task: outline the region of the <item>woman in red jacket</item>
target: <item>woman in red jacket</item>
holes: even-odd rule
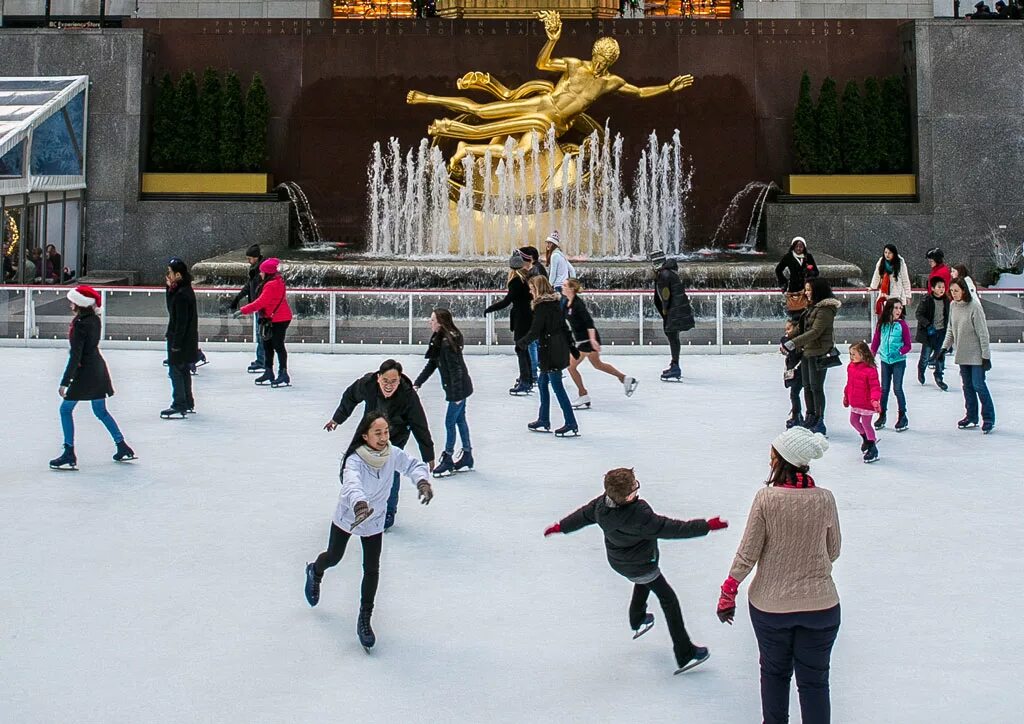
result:
[[[262,284],[257,299],[241,308],[241,314],[249,314],[259,312],[259,328],[265,351],[266,365],[263,375],[254,381],[259,386],[269,384],[274,388],[290,385],[290,378],[287,371],[287,353],[284,342],[286,331],[292,319],[292,313],[287,301],[285,281],[278,271],[280,260],[276,258],[268,258],[261,263],[259,268]],[[272,372],[275,352],[278,360],[278,374],[275,378]]]

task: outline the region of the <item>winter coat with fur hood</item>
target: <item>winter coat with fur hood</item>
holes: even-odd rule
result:
[[[805,357],[817,357],[828,353],[834,345],[834,323],[837,312],[842,303],[836,298],[826,298],[805,310],[800,320],[801,334],[792,339],[793,344],[804,353]]]

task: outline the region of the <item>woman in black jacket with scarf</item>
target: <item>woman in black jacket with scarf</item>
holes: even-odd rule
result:
[[[807,248],[806,242],[803,237],[798,236],[793,238],[788,252],[784,255],[775,268],[775,272],[779,286],[786,299],[786,308],[791,316],[798,317],[802,311],[807,306],[804,294],[804,288],[806,282],[819,276],[819,271],[813,256]]]
[[[508,291],[505,297],[486,308],[485,315],[511,306],[509,323],[514,339],[519,339],[530,330],[533,319],[533,313],[531,305],[531,297],[527,282],[524,259],[518,251],[513,253],[509,261],[510,271],[507,284]],[[528,394],[534,385],[529,349],[520,349],[516,346],[519,368],[519,377],[509,393],[516,396]]]
[[[441,383],[448,404],[445,421],[446,435],[445,448],[438,463],[432,472],[435,477],[473,468],[474,463],[468,424],[466,418],[467,398],[473,393],[473,387],[463,355],[464,340],[461,333],[454,323],[450,310],[443,308],[433,309],[430,321],[432,336],[425,356],[428,362],[414,383],[414,389],[418,391],[436,369],[440,370]],[[462,441],[462,453],[457,460],[453,460],[456,429]]]
[[[166,301],[169,317],[165,336],[167,343],[168,374],[172,388],[172,405],[160,413],[163,419],[183,418],[189,413],[194,413],[194,401],[190,368],[200,357],[198,338],[198,314],[196,298],[192,285],[192,278],[186,263],[178,258],[171,258],[168,263],[166,275]]]
[[[101,295],[90,286],[80,285],[66,294],[75,315],[69,330],[70,351],[67,365],[61,380],[58,393],[64,399],[59,409],[64,439],[63,454],[49,463],[51,468],[76,468],[77,460],[74,448],[74,432],[73,411],[79,401],[89,400],[94,414],[104,425],[117,445],[113,459],[119,462],[135,458],[134,452],[127,444],[114,419],[106,409],[105,398],[114,394],[108,370],[99,350],[99,343],[102,335],[101,322],[94,310],[101,305]]]
[[[533,322],[527,334],[516,340],[516,349],[525,351],[532,340],[539,340],[539,371],[540,408],[537,420],[528,424],[530,430],[538,432],[550,432],[550,403],[549,384],[553,388],[565,419],[564,425],[555,431],[556,437],[579,436],[578,425],[562,381],[562,371],[568,367],[570,353],[579,354],[572,342],[569,330],[561,306],[561,295],[554,290],[546,277],[538,276],[530,279],[529,285],[533,300]]]

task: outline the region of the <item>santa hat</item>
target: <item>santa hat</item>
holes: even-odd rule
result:
[[[813,460],[820,459],[829,447],[828,439],[820,433],[814,433],[803,427],[796,426],[787,430],[776,438],[772,444],[780,456],[793,465],[799,467],[807,467]]]
[[[75,288],[70,290],[66,296],[72,303],[79,307],[100,307],[102,303],[102,298],[100,293],[91,287],[86,285],[80,285]]]
[[[546,238],[546,242],[559,246],[560,243],[559,232],[556,230],[551,232],[551,234]]]

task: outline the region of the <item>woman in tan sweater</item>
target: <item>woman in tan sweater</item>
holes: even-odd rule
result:
[[[820,458],[829,447],[824,436],[796,426],[777,437],[771,446],[771,471],[766,486],[755,495],[744,534],[718,601],[719,620],[731,624],[735,615],[736,597],[739,585],[756,565],[757,570],[748,594],[750,615],[760,651],[762,712],[764,724],[788,723],[790,682],[795,670],[803,724],[826,724],[830,721],[829,676],[830,655],[840,624],[839,598],[831,575],[832,563],[839,557],[841,538],[835,501],[830,491],[816,487],[808,472],[810,461]]]

